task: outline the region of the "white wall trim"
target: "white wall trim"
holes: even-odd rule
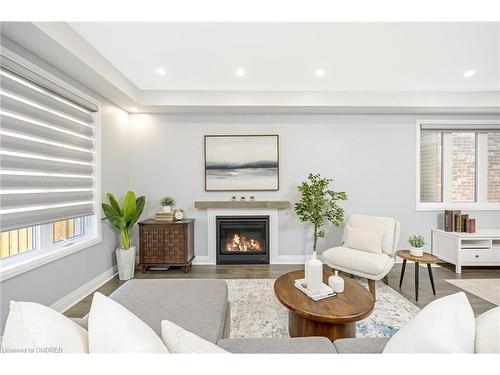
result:
[[[54,303],[50,307],[57,311],[62,313],[72,307],[79,302],[84,298],[95,291],[104,284],[113,278],[118,272],[117,266],[115,265],[98,276],[67,295]]]

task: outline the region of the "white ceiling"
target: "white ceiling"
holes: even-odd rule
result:
[[[500,90],[500,24],[496,23],[320,23],[107,23],[68,23],[71,27],[134,84],[141,90],[385,90],[411,91],[439,91]],[[245,68],[245,77],[236,77],[235,70],[240,67]],[[463,78],[463,72],[472,69],[477,73],[471,77]],[[325,70],[324,77],[318,78],[314,73],[319,67]],[[163,77],[155,72],[160,67],[167,71]]]

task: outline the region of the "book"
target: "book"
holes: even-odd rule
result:
[[[461,216],[460,214],[461,228],[461,232],[467,232],[467,226],[468,214],[462,214]]]
[[[452,210],[453,220],[453,231],[458,232],[462,231],[461,230],[460,219],[461,211],[459,210],[454,210],[453,212]]]
[[[305,278],[301,279],[295,280],[294,284],[296,288],[300,290],[309,297],[315,301],[317,301],[334,296],[336,293],[327,285],[323,283],[321,288],[319,291],[315,292],[310,291],[307,287],[307,282]]]
[[[476,231],[476,223],[475,219],[468,219],[467,222],[467,233],[475,233]]]
[[[449,210],[445,210],[444,213],[444,230],[447,232],[452,232],[453,230],[453,211]]]

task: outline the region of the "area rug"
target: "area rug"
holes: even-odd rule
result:
[[[500,279],[445,279],[445,281],[481,298],[496,305],[500,305]]]
[[[231,305],[231,338],[288,337],[288,310],[278,302],[274,294],[274,279],[228,279],[229,300]],[[377,282],[377,299],[374,310],[368,318],[357,322],[357,337],[390,337],[400,328],[406,324],[420,309],[391,288],[381,282]],[[363,280],[356,280],[366,287],[367,283]]]

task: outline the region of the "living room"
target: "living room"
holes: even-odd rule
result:
[[[2,360],[10,353],[151,353],[294,354],[346,354],[377,354],[500,353],[500,22],[466,18],[428,22],[376,22],[296,18],[282,20],[201,18],[195,21],[181,17],[151,23],[139,18],[79,18],[70,13],[39,22],[39,17],[16,17],[13,5],[13,17],[1,16],[0,110],[1,132],[0,328]]]

